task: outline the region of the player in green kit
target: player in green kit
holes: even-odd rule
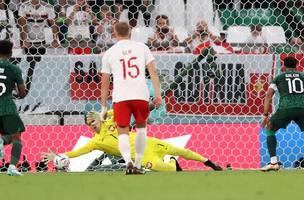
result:
[[[21,98],[25,97],[27,93],[25,85],[22,78],[22,74],[20,69],[9,61],[12,55],[12,51],[13,45],[10,41],[2,40],[0,43],[0,132],[2,136],[0,139],[0,159],[4,158],[4,150],[2,146],[12,144],[11,159],[7,174],[11,176],[18,176],[22,175],[16,168],[16,164],[18,163],[22,149],[21,138],[20,140],[21,132],[25,131],[24,125],[21,119],[18,114],[16,105],[13,99],[13,90],[17,90],[17,97]]]
[[[296,71],[297,62],[296,58],[288,57],[284,59],[284,72],[274,78],[268,89],[265,100],[264,105],[264,111],[263,118],[262,127],[266,127],[267,141],[267,146],[268,150],[271,160],[269,164],[262,168],[262,171],[276,171],[280,169],[280,168],[276,154],[276,150],[277,142],[275,134],[276,131],[281,128],[285,128],[293,120],[304,132],[304,73]],[[280,95],[279,107],[277,111],[269,118],[269,110],[271,105],[272,98],[277,90]]]

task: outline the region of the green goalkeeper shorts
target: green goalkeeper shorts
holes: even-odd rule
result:
[[[19,115],[18,114],[16,115],[10,115],[0,116],[0,133],[2,133],[4,135],[9,135],[23,132],[25,131],[25,127]]]
[[[290,108],[288,109],[278,109],[275,113],[275,114],[271,116],[270,121],[274,128],[286,128],[289,123],[293,120],[294,122],[298,124],[302,131],[304,131],[304,108]]]

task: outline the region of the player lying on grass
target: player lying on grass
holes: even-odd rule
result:
[[[102,122],[100,119],[100,114],[97,112],[90,112],[87,117],[86,122],[91,128],[95,133],[94,137],[84,146],[78,149],[61,154],[57,155],[53,152],[43,153],[42,154],[43,159],[48,162],[53,160],[58,161],[62,160],[66,168],[69,163],[68,159],[77,157],[88,153],[94,150],[99,150],[112,155],[122,157],[118,148],[118,133],[115,127],[113,116],[113,111],[111,110],[107,112],[106,120]],[[176,147],[166,142],[156,138],[148,137],[147,140],[147,146],[144,153],[141,165],[148,169],[156,171],[180,171],[182,170],[176,160],[172,158],[169,162],[164,162],[163,159],[165,155],[180,156],[188,160],[193,160],[204,163],[206,166],[210,167],[214,170],[220,171],[222,168],[206,158],[190,150]],[[130,132],[131,155],[133,160],[135,157],[135,132]]]
[[[267,146],[269,154],[271,159],[270,164],[261,169],[264,171],[276,171],[280,169],[277,158],[276,153],[277,140],[276,139],[275,132],[281,128],[286,128],[289,123],[293,120],[300,127],[303,132],[304,130],[304,73],[296,71],[297,62],[296,58],[288,57],[284,59],[284,72],[274,78],[268,89],[265,100],[264,105],[264,111],[263,118],[262,127],[266,127],[267,141]],[[271,104],[272,98],[277,90],[280,95],[279,106],[278,110],[269,118],[269,111]]]

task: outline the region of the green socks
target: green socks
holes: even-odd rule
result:
[[[276,136],[274,135],[268,135],[267,138],[267,146],[270,157],[276,156],[276,149],[277,143]]]
[[[22,145],[20,141],[18,139],[16,142],[15,140],[12,144],[11,156],[11,160],[10,164],[12,165],[16,165],[18,162],[19,161],[22,149]]]
[[[7,135],[3,135],[2,137],[3,143],[5,145],[11,144],[10,143],[9,139]]]

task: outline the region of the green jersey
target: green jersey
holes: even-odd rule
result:
[[[22,73],[20,69],[15,65],[5,60],[0,60],[0,116],[17,114],[17,109],[15,104],[12,98],[12,93],[13,91],[16,87],[16,85],[23,84]]]
[[[270,86],[272,88],[279,91],[280,95],[279,109],[300,108],[304,108],[304,73],[295,71],[289,71],[281,74],[275,77]]]

